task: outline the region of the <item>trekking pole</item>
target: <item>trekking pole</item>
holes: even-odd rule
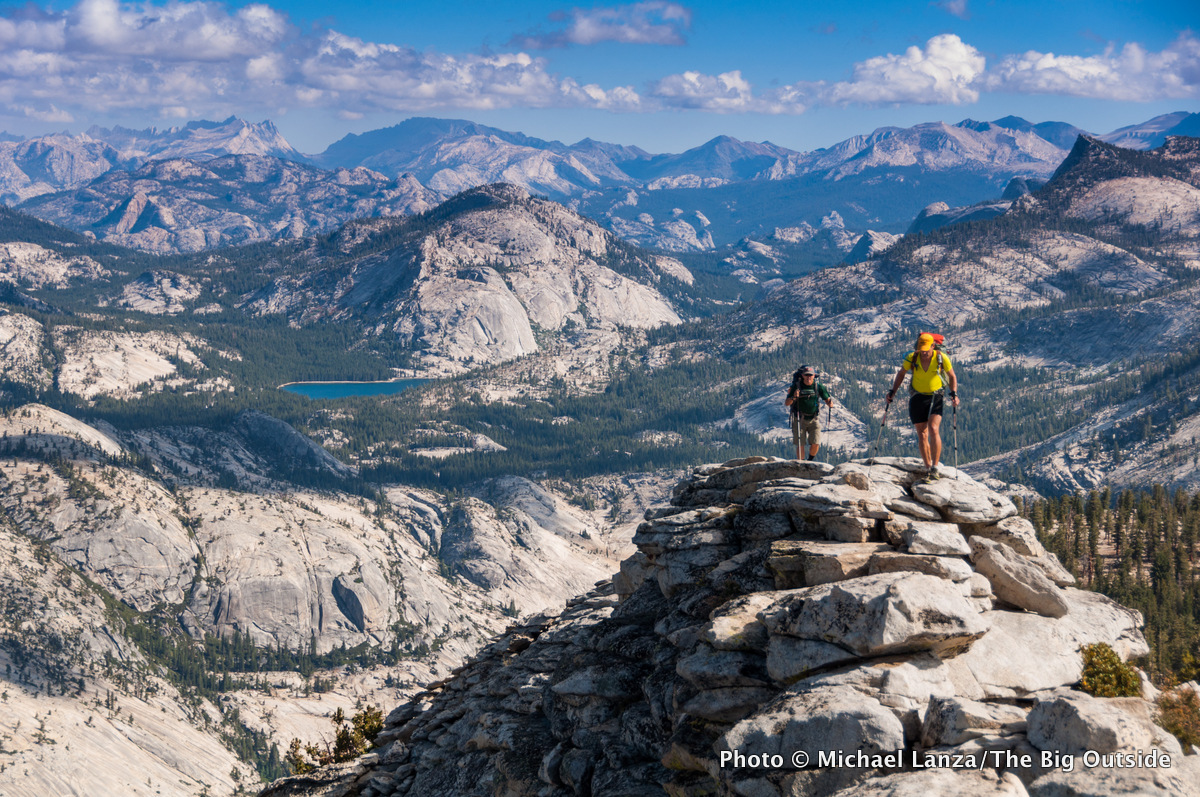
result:
[[[890,402],[885,402],[885,409],[881,423],[880,428],[873,446],[871,458],[873,459],[877,456],[879,443],[886,425],[887,414],[890,407]]]
[[[958,480],[958,462],[957,439],[957,405],[952,402],[953,413],[952,430],[954,455],[955,471],[955,479]]]

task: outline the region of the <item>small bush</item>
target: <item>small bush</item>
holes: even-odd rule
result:
[[[292,739],[285,761],[294,775],[305,774],[317,768],[353,760],[370,749],[374,739],[383,729],[383,715],[379,706],[368,706],[348,719],[341,707],[335,711],[331,719],[336,731],[332,743],[327,740],[323,741],[323,745],[305,745],[297,738]]]
[[[1177,737],[1185,749],[1191,745],[1200,745],[1200,699],[1195,691],[1178,689],[1170,692],[1164,692],[1158,699],[1159,714],[1156,720],[1159,725]]]
[[[1081,685],[1083,690],[1096,697],[1135,697],[1141,695],[1141,684],[1139,676],[1134,667],[1122,661],[1115,651],[1108,644],[1098,643],[1082,647],[1081,651],[1084,661],[1083,674]]]

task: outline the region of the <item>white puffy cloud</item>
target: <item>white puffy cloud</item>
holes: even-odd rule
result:
[[[183,2],[173,0],[163,6],[145,5],[122,5],[115,0],[82,0],[64,16],[66,50],[113,57],[130,56],[152,57],[164,61],[222,61],[238,57],[252,57],[278,45],[288,33],[288,26],[283,15],[265,5],[250,5],[230,14],[223,5],[203,1]]]
[[[1033,51],[1005,57],[989,71],[984,82],[988,90],[1075,96],[1114,100],[1135,101],[1200,97],[1200,40],[1190,33],[1184,33],[1160,53],[1148,52],[1138,43],[1129,43],[1118,49],[1110,46],[1104,53],[1092,56],[1058,55]]]
[[[537,32],[515,37],[510,43],[526,49],[547,49],[572,45],[592,45],[608,41],[631,44],[681,45],[686,41],[684,34],[691,24],[691,10],[677,3],[660,0],[647,0],[643,2],[612,7],[575,8],[568,12],[557,12],[550,17],[553,22],[567,22],[566,28],[546,33]]]
[[[951,33],[930,38],[923,49],[914,45],[899,55],[887,54],[862,61],[854,66],[851,80],[836,82],[799,82],[756,94],[738,70],[714,76],[691,71],[665,78],[653,85],[649,95],[667,106],[725,112],[802,113],[812,106],[874,105],[896,103],[921,104],[960,104],[978,101],[979,92],[976,83],[984,71],[986,60],[976,49]]]
[[[43,122],[58,123],[69,123],[75,121],[73,116],[69,112],[58,109],[53,104],[45,108],[36,108],[26,107],[21,109],[27,117]]]
[[[979,93],[974,83],[984,71],[986,60],[976,49],[953,34],[943,34],[929,39],[924,49],[912,45],[901,55],[889,54],[869,59],[855,65],[852,80],[825,85],[818,93],[823,103],[832,105],[904,103],[925,104],[960,104],[978,101]]]
[[[121,3],[116,0],[82,0],[65,12],[55,13],[27,5],[0,15],[0,103],[16,114],[61,119],[70,110],[84,114],[129,110],[169,117],[246,113],[247,108],[325,107],[354,116],[377,110],[419,111],[443,108],[578,107],[636,110],[641,99],[631,87],[604,88],[551,74],[544,60],[518,52],[483,55],[452,55],[360,39],[331,30],[300,31],[280,12],[260,3],[237,9],[206,0],[169,0],[165,3]],[[629,19],[652,16],[670,20],[687,11],[668,3],[649,3]],[[580,22],[580,36],[605,36],[598,26],[605,16],[598,13]]]
[[[544,61],[524,53],[456,56],[370,43],[330,31],[316,51],[297,65],[304,87],[317,91],[307,95],[313,103],[332,103],[349,110],[404,110],[447,107],[490,109],[508,107],[585,107],[631,109],[637,105],[637,93],[627,87],[605,90],[595,85],[580,86],[574,79],[560,79],[548,72]]]
[[[631,86],[604,86],[555,73],[546,59],[520,51],[450,54],[352,37],[331,29],[300,30],[282,13],[262,3],[235,9],[212,0],[172,0],[123,3],[118,0],[80,0],[63,13],[28,4],[0,10],[0,113],[59,122],[103,114],[179,118],[255,113],[257,109],[324,108],[350,119],[381,111],[411,112],[503,108],[587,108],[626,112],[690,109],[721,113],[801,113],[813,106],[972,103],[982,91],[1044,93],[1126,100],[1199,97],[1200,93],[1200,40],[1188,32],[1158,53],[1132,43],[1091,56],[1030,52],[1000,57],[989,70],[983,54],[954,34],[942,34],[898,54],[885,54],[858,62],[843,81],[802,81],[758,91],[739,69],[713,74],[690,70],[649,80],[643,94]],[[664,0],[574,10],[559,14],[560,30],[529,39],[539,47],[606,42],[679,44],[690,26],[691,13],[685,6]],[[966,10],[965,0],[935,0],[951,11]]]
[[[713,76],[694,71],[689,71],[669,76],[657,82],[648,93],[665,106],[688,109],[699,109],[723,112],[732,112],[756,110],[753,106],[757,103],[750,83],[744,79],[739,71],[733,71]]]

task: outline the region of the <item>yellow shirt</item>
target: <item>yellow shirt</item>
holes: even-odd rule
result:
[[[912,352],[904,360],[903,369],[912,373],[912,387],[916,392],[930,394],[942,389],[945,385],[939,372],[938,360],[941,359],[941,368],[948,372],[953,370],[950,358],[944,353],[935,351],[930,359],[929,370],[922,370],[920,360],[920,353]]]

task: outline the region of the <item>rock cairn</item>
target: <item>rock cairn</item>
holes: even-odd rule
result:
[[[670,505],[650,508],[633,541],[638,548],[612,580],[575,599],[556,617],[539,616],[512,628],[470,663],[387,717],[377,750],[354,763],[276,782],[263,795],[512,795],[616,797],[730,795],[761,797],[789,795],[1020,795],[1200,794],[1200,759],[1152,722],[1152,704],[1139,698],[1098,699],[1071,688],[1081,680],[1083,645],[1106,642],[1124,659],[1147,653],[1139,614],[1095,593],[1074,589],[1072,576],[1041,545],[1012,502],[952,468],[939,482],[923,483],[916,459],[879,458],[840,465],[752,457],[698,468],[674,489]],[[1170,755],[1172,767],[1062,767],[1063,757],[1088,752]],[[922,768],[930,755],[943,766]]]

